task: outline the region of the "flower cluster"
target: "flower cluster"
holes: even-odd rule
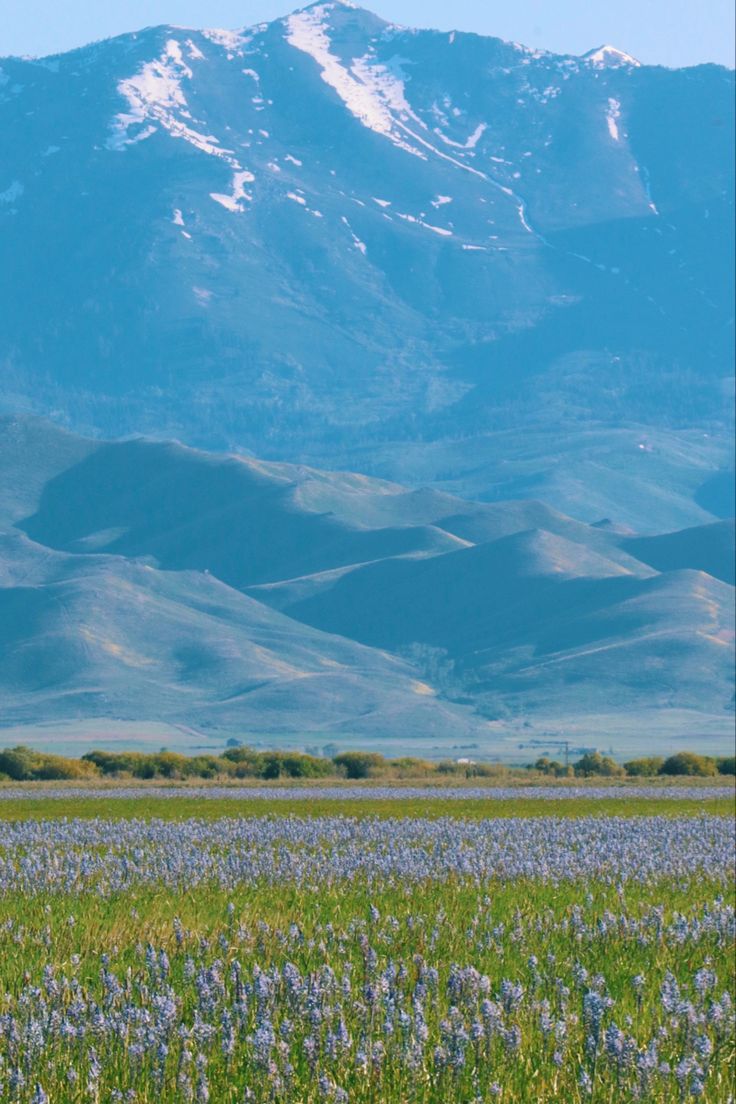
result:
[[[549,882],[584,880],[641,881],[700,875],[725,878],[734,866],[734,834],[728,818],[706,816],[680,818],[657,817],[501,818],[474,821],[448,817],[438,818],[261,817],[179,821],[82,819],[76,820],[21,821],[5,825],[0,847],[0,893],[116,893],[141,884],[183,889],[211,883],[227,889],[260,882],[314,886],[359,879],[372,884],[401,884],[469,878],[480,884],[490,879],[542,879]]]
[[[509,920],[499,917],[492,899],[479,890],[466,932],[463,961],[445,961],[443,954],[453,923],[444,913],[418,910],[400,917],[372,905],[362,917],[277,929],[261,921],[248,926],[230,905],[218,928],[204,937],[176,920],[157,944],[118,947],[83,962],[56,946],[50,927],[40,934],[9,920],[0,929],[0,954],[36,957],[41,939],[48,963],[3,997],[0,1015],[0,1100],[5,1104],[42,1104],[49,1101],[118,1104],[271,1104],[275,1102],[358,1104],[377,1102],[491,1104],[495,1101],[607,1100],[663,1102],[728,1099],[727,1057],[733,1046],[733,1000],[712,965],[712,956],[734,941],[734,910],[717,899],[685,916],[656,905],[637,911],[627,907],[622,893],[617,911],[596,909],[584,892],[566,909],[516,910]],[[645,963],[646,971],[632,975],[620,966],[626,957]],[[662,964],[669,957],[689,964],[676,975]]]
[[[476,800],[513,801],[532,799],[556,801],[574,799],[602,800],[643,798],[650,799],[699,801],[734,797],[734,787],[727,785],[675,785],[654,786],[588,785],[444,786],[316,785],[284,786],[252,785],[184,785],[173,783],[169,785],[112,785],[108,787],[63,785],[56,786],[20,785],[0,787],[0,800],[47,799],[88,799],[177,798],[252,800],[274,801],[281,800],[333,800],[337,801],[374,800]]]

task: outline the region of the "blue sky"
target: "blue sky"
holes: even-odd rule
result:
[[[363,5],[391,20],[409,25],[468,30],[497,36],[561,52],[580,53],[606,42],[632,53],[646,63],[676,66],[711,61],[734,66],[734,0],[516,0],[370,0]],[[279,16],[304,3],[286,0],[3,0],[0,27],[0,56],[11,54],[41,55],[69,49],[89,41],[154,24],[169,23],[197,27],[240,27]]]

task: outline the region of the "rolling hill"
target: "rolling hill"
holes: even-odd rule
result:
[[[687,568],[701,570],[731,585],[735,583],[736,547],[734,518],[705,526],[653,537],[635,538],[623,541],[622,546],[634,556],[660,571],[669,571]]]
[[[733,587],[703,570],[726,562],[727,525],[645,539],[613,525],[588,526],[536,501],[474,503],[431,488],[410,488],[358,475],[214,454],[144,438],[114,442],[87,441],[33,418],[0,418],[0,698],[4,728],[54,742],[54,725],[138,723],[141,733],[169,725],[180,746],[216,746],[231,735],[294,744],[326,739],[443,754],[470,745],[496,755],[553,730],[635,743],[646,730],[647,747],[679,739],[719,746],[731,737],[733,654]]]
[[[163,572],[141,563],[104,555],[72,556],[39,548],[17,533],[0,541],[0,692],[5,726],[106,718],[138,722],[143,730],[150,721],[185,726],[190,733],[256,734],[259,738],[306,736],[332,738],[344,733],[365,738],[393,729],[406,738],[441,738],[448,731],[462,737],[478,731],[480,725],[470,712],[439,701],[408,663],[378,651],[302,626],[201,572]]]

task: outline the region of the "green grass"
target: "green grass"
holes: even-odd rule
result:
[[[107,819],[158,818],[165,820],[181,820],[194,817],[207,820],[231,817],[285,816],[418,817],[434,818],[447,816],[474,819],[493,817],[515,817],[652,816],[734,815],[734,802],[731,798],[690,799],[642,798],[633,796],[625,798],[580,798],[555,800],[530,798],[514,800],[429,798],[409,799],[243,799],[183,797],[165,798],[143,796],[134,798],[32,798],[0,801],[0,821],[14,821],[30,819],[86,818],[103,817]]]
[[[497,924],[511,925],[518,915],[530,921],[546,914],[548,920],[569,916],[574,906],[580,906],[592,924],[606,911],[621,912],[622,903],[632,915],[664,903],[665,917],[696,912],[700,904],[723,896],[724,883],[716,879],[680,883],[665,880],[653,885],[627,884],[622,894],[607,882],[545,884],[538,881],[488,882],[481,888],[460,878],[442,883],[431,882],[376,887],[361,880],[331,884],[327,889],[293,884],[261,884],[229,891],[208,884],[187,892],[145,887],[110,896],[41,894],[2,900],[2,915],[8,928],[0,933],[0,988],[18,989],[26,972],[39,969],[50,959],[49,935],[55,958],[65,963],[78,954],[80,972],[92,978],[101,952],[115,949],[122,965],[133,965],[138,957],[135,944],[149,942],[172,951],[176,949],[173,922],[177,917],[188,931],[190,945],[243,926],[248,934],[245,945],[264,954],[267,962],[282,956],[283,945],[278,935],[297,923],[309,941],[328,924],[345,931],[354,920],[367,921],[371,906],[378,907],[382,916],[399,918],[402,928],[400,937],[390,942],[398,955],[426,947],[426,937],[413,938],[405,927],[407,916],[421,916],[425,935],[441,920],[442,931],[435,957],[445,963],[467,960],[474,950],[467,934],[479,909]],[[619,934],[611,943],[611,949],[626,943],[630,949],[626,963],[616,962],[614,953],[608,960],[616,972],[632,971],[653,957],[660,963],[688,965],[700,959],[673,947],[641,948]],[[512,944],[501,957],[506,973],[525,964],[530,947]],[[310,969],[319,958],[319,947],[303,947],[300,957]],[[543,931],[528,935],[537,951],[544,948]],[[26,941],[22,951],[13,949],[19,927]],[[481,956],[488,968],[494,960],[493,952]],[[492,972],[498,973],[501,962],[497,960]],[[570,950],[574,950],[575,938],[569,938]]]
[[[490,883],[480,887],[463,881],[385,888],[347,882],[321,890],[279,886],[250,886],[231,893],[208,887],[184,894],[143,889],[116,897],[37,897],[2,901],[5,924],[0,930],[0,982],[5,1008],[18,1008],[50,963],[59,978],[73,979],[67,1000],[104,1002],[100,955],[108,954],[107,968],[121,979],[132,1003],[152,1010],[152,994],[169,986],[178,995],[179,1017],[191,1025],[198,999],[195,983],[186,977],[187,958],[199,969],[214,969],[231,992],[228,972],[236,959],[248,980],[256,969],[281,972],[289,962],[318,985],[328,963],[338,986],[319,1007],[340,1008],[352,1040],[349,1054],[321,1058],[319,1067],[348,1092],[350,1104],[471,1104],[475,1101],[618,1104],[634,1099],[610,1063],[586,1055],[581,1002],[590,984],[574,981],[578,966],[603,977],[615,1010],[605,1017],[629,1028],[642,1048],[664,1026],[659,1058],[676,1066],[687,1038],[660,1006],[660,988],[670,971],[691,999],[694,972],[707,965],[718,973],[717,994],[734,987],[732,944],[722,931],[706,930],[678,942],[666,932],[679,915],[689,921],[719,907],[723,883],[699,881],[616,887],[600,882],[551,886],[536,882]],[[271,1006],[276,1029],[285,1018],[297,1024],[288,1050],[295,1077],[291,1090],[273,1093],[269,1077],[254,1061],[247,1039],[255,1030],[257,1013],[251,999],[233,1059],[223,1057],[217,1038],[191,1048],[206,1055],[211,1104],[242,1104],[247,1085],[256,1104],[313,1104],[328,1100],[304,1056],[303,1038],[310,1032],[324,1042],[331,1019],[310,1028],[293,1009]],[[447,984],[452,964],[473,967],[488,978],[494,1000],[504,979],[520,980],[525,999],[505,1020],[521,1029],[520,1053],[508,1054],[499,1038],[470,1051],[462,1069],[438,1071],[431,1054],[454,1003],[469,1023],[480,1001],[448,995]],[[111,1088],[136,1089],[135,1104],[181,1104],[186,1098],[177,1078],[183,1044],[173,1037],[163,1083],[154,1084],[152,1055],[139,1073],[132,1072],[122,1046],[97,1042],[105,1071],[99,1098],[71,1090],[65,1076],[70,1064],[85,1077],[89,1042],[60,1044],[47,1070],[36,1070],[54,1104],[110,1099]],[[428,1056],[413,1073],[396,1059],[397,1035],[381,1036],[387,1009],[383,1000],[368,1014],[364,985],[380,986],[379,978],[392,963],[408,971],[394,993],[399,1006],[410,1014],[420,961],[439,972],[438,994],[427,1001]],[[725,1038],[715,1049],[702,1101],[726,1104],[733,1062],[733,1042]],[[554,1045],[539,1029],[539,1007],[544,1000],[567,1024],[565,1059],[560,1069],[552,1060]],[[372,1039],[386,1038],[387,1057],[382,1069],[368,1075],[355,1065],[357,1042],[366,1026]],[[146,964],[145,944],[168,952],[171,970],[164,986],[154,981]],[[665,1104],[678,1100],[673,1078],[658,1080],[645,1100]],[[580,1092],[578,1074],[595,1066],[594,1096]],[[646,980],[639,1000],[631,980],[638,973]],[[174,933],[174,917],[184,926],[179,944]],[[529,964],[532,955],[539,961],[537,983]],[[376,953],[374,965],[367,966],[366,945]],[[561,998],[560,983],[568,987],[570,995]],[[349,996],[340,986],[349,977]],[[371,919],[371,905],[381,916]]]
[[[210,1104],[341,1104],[327,1083],[347,1091],[349,1104],[629,1104],[684,1104],[693,1098],[672,1074],[656,1073],[642,1096],[635,1096],[633,1066],[622,1071],[603,1053],[604,1032],[613,1022],[634,1040],[637,1056],[659,1037],[659,1060],[674,1069],[705,1035],[714,1050],[702,1068],[704,1104],[726,1104],[733,1086],[734,1033],[707,1020],[714,998],[736,993],[733,928],[726,911],[734,896],[733,880],[698,877],[616,886],[605,880],[551,884],[530,880],[476,882],[460,878],[403,885],[397,881],[369,884],[361,878],[321,885],[280,884],[203,885],[187,892],[148,886],[112,894],[14,894],[0,898],[0,1013],[19,1026],[20,1044],[0,1033],[0,1104],[32,1104],[35,1080],[56,1104],[186,1104],[206,1099],[199,1080],[206,1069]],[[214,819],[226,816],[530,817],[734,815],[731,799],[671,800],[632,796],[607,799],[336,800],[175,797],[22,799],[0,801],[0,821],[66,817]],[[482,1021],[482,993],[450,989],[452,966],[471,968],[487,979],[487,997],[498,1003],[507,978],[524,989],[519,1005],[503,1013],[504,1029],[522,1033],[519,1051],[510,1050],[502,1032],[468,1044],[461,1066],[441,1065],[434,1048],[447,1046],[447,1028],[459,1015],[467,1032]],[[423,1001],[428,1041],[414,1067],[406,1062],[400,1014],[413,1021],[418,982],[427,969],[437,971],[437,986]],[[49,1008],[86,1026],[81,1038],[54,1038],[36,1058],[23,1028],[47,1015]],[[133,1059],[139,1023],[155,1024],[162,1001],[174,1001],[175,1019],[162,1065],[157,1042]],[[585,994],[597,988],[615,1003],[604,1013],[598,1053],[586,1049]],[[282,1082],[257,1059],[253,1038],[264,1016],[284,1046],[271,1056]],[[695,1018],[666,1011],[661,1001],[662,985],[672,974]],[[122,1035],[105,1034],[90,1026],[99,1010],[120,1017]],[[718,976],[713,992],[701,999],[693,986],[696,972],[705,968]],[[283,973],[295,967],[311,996],[292,1000]],[[236,1020],[233,1054],[223,1053],[223,1014]],[[541,1029],[544,1009],[564,1028],[564,1044]],[[350,1044],[332,1054],[328,1039],[342,1019]],[[384,1044],[385,1060],[361,1065],[360,1052]],[[89,1086],[91,1046],[102,1063],[100,1084]],[[186,1035],[200,1019],[210,1026],[211,1038]],[[10,1070],[25,1070],[22,1090],[10,1090]],[[202,984],[217,993],[213,1008],[202,1007]],[[110,998],[104,971],[118,978],[118,995]],[[169,972],[158,977],[155,964],[164,950]],[[580,1087],[581,1074],[593,1076],[592,1095]],[[265,976],[267,995],[256,999],[254,986]],[[319,1058],[310,1064],[307,1048],[316,1038]],[[638,974],[644,979],[639,995],[631,982]],[[57,995],[45,994],[50,975]]]

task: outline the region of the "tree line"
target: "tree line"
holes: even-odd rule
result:
[[[341,779],[417,779],[439,776],[466,778],[546,777],[565,778],[631,778],[665,776],[711,777],[736,774],[735,756],[715,758],[682,751],[668,758],[650,757],[634,759],[622,764],[597,752],[586,754],[568,767],[544,757],[524,767],[509,767],[498,763],[446,760],[436,762],[414,757],[387,758],[377,752],[349,751],[326,757],[294,751],[260,751],[244,746],[229,747],[220,754],[211,753],[188,756],[164,749],[154,753],[126,751],[91,751],[79,759],[44,753],[22,746],[0,750],[0,781],[50,781],[110,779],[171,780],[204,779]]]

